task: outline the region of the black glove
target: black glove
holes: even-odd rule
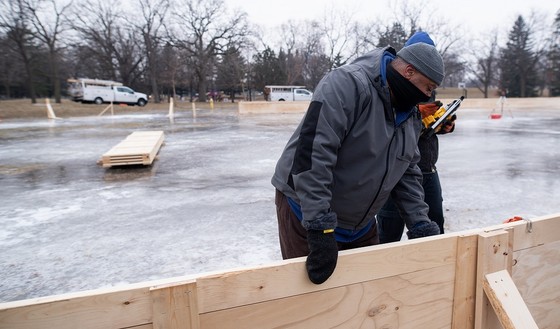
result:
[[[307,230],[307,239],[310,252],[306,261],[306,267],[310,281],[316,284],[320,284],[326,281],[334,271],[337,263],[338,251],[337,243],[334,235],[334,231],[328,230],[331,232],[325,233],[321,230]]]
[[[408,231],[407,234],[408,238],[411,239],[419,238],[424,237],[440,234],[440,230],[438,224],[432,221],[428,222],[424,221],[425,222],[420,222],[413,226],[413,228]]]

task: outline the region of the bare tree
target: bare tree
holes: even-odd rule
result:
[[[162,65],[157,67],[161,67],[160,83],[161,83],[160,87],[164,88],[168,87],[171,91],[171,95],[176,95],[176,90],[177,82],[180,78],[181,68],[187,66],[181,60],[181,56],[177,49],[168,44],[163,47],[161,54],[157,57],[162,60]]]
[[[32,103],[36,103],[36,95],[34,83],[33,60],[34,37],[31,30],[31,16],[27,4],[25,0],[0,0],[0,27],[7,36],[9,42],[7,44],[19,55],[25,69],[28,90]]]
[[[139,67],[143,60],[140,51],[140,43],[134,29],[126,25],[126,21],[119,15],[120,11],[117,1],[102,1],[95,3],[80,3],[79,11],[74,14],[74,22],[73,27],[79,35],[79,45],[88,56],[86,66],[98,68],[96,72],[100,77],[120,81],[128,85],[134,84],[141,75]]]
[[[50,0],[46,1],[40,0],[36,2],[29,0],[26,3],[31,14],[31,22],[34,27],[34,33],[37,39],[47,46],[48,52],[49,75],[56,103],[61,103],[61,80],[59,66],[61,60],[60,55],[60,37],[64,32],[67,25],[64,22],[64,13],[71,6],[71,2],[64,4],[59,8],[55,0]]]
[[[356,27],[354,20],[355,13],[331,6],[330,5],[325,12],[322,22],[322,30],[323,36],[326,42],[326,54],[333,66],[336,67],[343,65],[356,56],[356,49],[351,46],[355,44],[354,38],[357,36],[353,33]]]
[[[188,0],[175,8],[176,26],[171,36],[177,46],[187,51],[194,61],[194,71],[198,79],[199,101],[206,101],[206,95],[208,80],[214,78],[214,72],[216,56],[224,54],[227,49],[239,49],[245,45],[248,32],[247,17],[246,13],[235,10],[231,15],[226,15],[228,11],[222,0]]]
[[[160,103],[160,94],[158,88],[158,58],[161,46],[160,45],[163,38],[162,33],[165,21],[170,5],[169,0],[139,0],[142,21],[135,23],[135,21],[131,22],[141,34],[143,39],[143,47],[146,57],[147,71],[149,74],[149,82],[151,87],[154,103]]]
[[[425,0],[414,2],[406,0],[397,0],[392,2],[394,19],[402,25],[404,31],[408,31],[408,38],[418,31],[427,31],[436,43],[436,47],[441,54],[444,60],[446,71],[446,75],[444,85],[449,85],[457,81],[462,81],[465,73],[465,67],[466,63],[460,54],[464,52],[463,45],[460,41],[464,39],[458,22],[448,19],[446,15],[442,14],[429,3]]]
[[[306,59],[313,54],[315,46],[319,41],[319,38],[315,38],[307,32],[319,31],[317,22],[313,21],[308,21],[298,22],[293,20],[289,20],[280,26],[280,32],[283,42],[278,55],[278,59],[285,74],[286,80],[281,82],[279,81],[274,83],[287,84],[304,84],[303,73]],[[307,33],[302,33],[303,30]]]
[[[354,51],[358,56],[362,55],[366,53],[374,48],[378,46],[378,36],[376,32],[380,29],[380,24],[376,21],[370,21],[363,24],[355,24],[353,32],[356,36],[355,44],[353,45]]]
[[[479,90],[483,93],[484,98],[488,98],[489,88],[495,84],[498,74],[498,60],[499,56],[498,35],[497,31],[493,31],[491,35],[487,36],[482,40],[476,40],[472,47],[470,49],[470,53],[473,59],[472,62],[476,64],[470,64],[468,71],[474,76],[474,83]]]
[[[24,85],[26,80],[21,77],[25,77],[25,71],[22,64],[18,59],[18,55],[10,45],[11,41],[6,37],[0,37],[0,82],[2,85],[4,90],[4,94],[7,98],[11,98],[12,94],[11,90],[13,86],[20,85]]]
[[[546,72],[548,72],[547,78],[547,82],[550,90],[550,96],[560,96],[560,10],[558,10],[555,17],[550,36],[550,46],[548,54],[547,53],[548,64]]]

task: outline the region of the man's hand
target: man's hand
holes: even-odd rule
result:
[[[441,233],[439,227],[436,222],[431,221],[427,222],[423,221],[425,222],[420,222],[413,226],[407,233],[407,235],[409,239],[413,239],[425,237],[435,235],[437,235]]]
[[[455,121],[457,117],[455,114],[453,114],[450,119],[446,120],[442,125],[441,129],[442,131],[442,133],[449,133],[453,131],[455,127]]]
[[[418,105],[418,108],[421,114],[422,119],[423,119],[432,115],[443,105],[440,101],[435,101],[433,102],[427,103],[423,103]]]
[[[338,246],[334,234],[334,230],[307,230],[307,239],[310,252],[306,261],[306,267],[310,281],[316,284],[320,284],[326,281],[334,271],[337,263],[338,251]]]

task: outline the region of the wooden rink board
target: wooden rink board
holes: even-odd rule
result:
[[[528,329],[523,325],[533,317],[539,329],[558,329],[560,321],[558,306],[560,295],[560,213],[533,219],[530,223],[522,221],[426,238],[348,250],[340,252],[337,267],[331,278],[321,285],[311,284],[305,272],[305,257],[287,260],[265,265],[168,279],[5,303],[0,303],[0,329],[39,329],[46,328],[69,329],[82,328],[139,329],[321,329],[328,328],[351,329],[381,328],[420,329]],[[513,312],[502,316],[514,315],[512,325],[504,327],[495,322],[495,313],[481,289],[483,278],[497,275],[508,277],[512,278],[498,289],[498,296]],[[510,292],[518,291],[516,299]]]
[[[101,157],[101,163],[104,168],[108,168],[113,166],[134,165],[151,165],[153,162],[164,140],[164,135],[163,131],[136,131],[127,136],[125,139],[112,148]]]

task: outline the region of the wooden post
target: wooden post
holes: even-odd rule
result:
[[[105,108],[98,116],[102,116],[107,110],[111,109],[111,115],[115,114],[113,112],[113,102],[111,101],[110,105]]]
[[[48,119],[57,119],[57,118],[54,112],[50,103],[50,99],[48,98],[46,98],[45,101],[46,101],[47,113]]]
[[[478,256],[477,267],[477,279],[475,313],[475,328],[499,328],[499,321],[483,289],[483,284],[486,274],[502,270],[507,270],[511,271],[512,253],[510,249],[509,233],[503,229],[498,231],[486,232],[479,234],[477,252]]]
[[[196,118],[196,109],[195,102],[192,102],[192,108],[193,118]]]
[[[485,292],[503,328],[508,329],[539,329],[520,293],[507,270],[502,270],[497,272],[486,274],[483,286]]]
[[[171,118],[175,117],[174,116],[174,98],[172,97],[170,97],[169,107],[169,111],[168,116]]]

